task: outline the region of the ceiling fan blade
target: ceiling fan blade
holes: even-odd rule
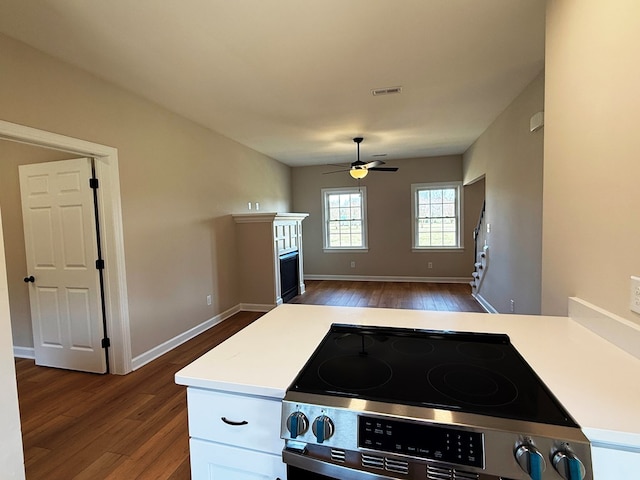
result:
[[[398,167],[371,167],[373,168],[368,168],[368,170],[373,171],[383,171],[396,172],[398,169]]]
[[[323,172],[323,174],[330,174],[343,172],[347,172],[350,170],[348,169],[345,169],[341,170],[336,170],[327,172]]]
[[[352,165],[348,163],[343,163],[341,164],[325,164],[326,166],[330,166],[346,168]]]
[[[386,163],[380,160],[374,160],[363,165],[363,168],[370,169],[377,167],[380,165],[382,165]]]

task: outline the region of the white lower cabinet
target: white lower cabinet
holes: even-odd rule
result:
[[[281,399],[277,399],[230,393],[189,387],[187,391],[190,443],[190,455],[192,480],[286,480],[286,467],[281,458],[284,443],[280,438]]]
[[[593,475],[595,480],[612,480],[635,479],[640,478],[640,452],[623,450],[614,447],[610,448],[604,447],[592,447],[591,451],[592,455]]]
[[[258,452],[191,438],[190,447],[192,480],[286,480],[286,466],[282,463],[281,456],[262,452]]]

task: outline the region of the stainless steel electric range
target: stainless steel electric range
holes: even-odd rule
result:
[[[531,479],[536,480],[593,480],[589,442],[576,423],[513,346],[507,335],[433,331],[334,324],[287,391],[283,403],[281,435],[285,442],[283,461],[287,464],[289,480],[338,479],[503,480]]]

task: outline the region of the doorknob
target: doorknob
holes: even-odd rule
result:
[[[32,276],[25,277],[24,280],[25,283],[31,283],[35,282],[35,280],[34,276],[30,275]]]

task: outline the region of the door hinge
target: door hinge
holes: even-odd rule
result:
[[[99,188],[99,183],[98,178],[90,178],[89,181],[90,188],[95,189]]]
[[[100,259],[96,260],[96,269],[101,270],[103,270],[105,266],[104,261],[103,259]]]
[[[101,344],[102,348],[109,348],[110,346],[110,340],[107,336],[106,338],[103,338]]]

